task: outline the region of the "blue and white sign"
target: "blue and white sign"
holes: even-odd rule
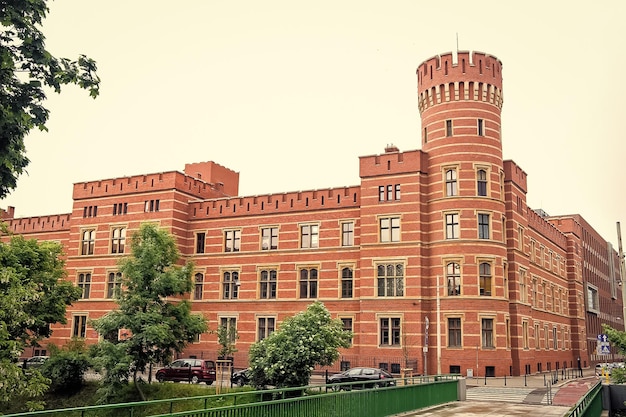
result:
[[[596,354],[601,355],[608,355],[611,353],[610,350],[610,346],[608,338],[609,337],[605,334],[598,334],[597,337],[597,343]]]

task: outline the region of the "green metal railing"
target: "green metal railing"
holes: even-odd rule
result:
[[[584,397],[575,404],[564,417],[600,417],[602,413],[602,397],[601,393],[602,387],[602,381],[598,381],[587,393]]]
[[[441,375],[425,377],[409,377],[395,380],[397,385],[375,389],[366,389],[360,384],[349,383],[256,391],[239,391],[223,394],[117,404],[40,411],[7,415],[5,417],[160,417],[168,416],[187,417],[337,417],[381,417],[454,401],[458,398],[458,375]]]

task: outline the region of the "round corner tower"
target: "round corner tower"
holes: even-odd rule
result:
[[[427,274],[423,279],[440,313],[441,334],[450,336],[451,327],[458,330],[463,342],[452,340],[437,342],[438,352],[428,363],[437,364],[436,372],[450,372],[474,368],[475,375],[485,375],[493,371],[500,375],[513,364],[509,348],[509,313],[504,178],[501,138],[502,76],[502,63],[493,56],[478,52],[457,52],[456,60],[451,52],[425,60],[417,69],[419,108],[422,126],[422,148],[428,159],[428,173],[426,202],[428,223]]]

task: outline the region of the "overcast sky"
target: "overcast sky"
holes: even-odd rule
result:
[[[51,0],[50,13],[43,26],[48,48],[54,55],[75,58],[82,52],[97,61],[102,96],[94,100],[75,86],[66,87],[60,96],[51,92],[46,103],[50,110],[49,132],[32,132],[25,142],[31,162],[14,193],[0,202],[1,207],[15,206],[18,217],[71,212],[73,184],[78,182],[184,169],[185,163],[213,160],[240,173],[240,195],[252,195],[359,184],[358,156],[382,153],[386,144],[393,143],[403,151],[420,149],[420,127],[415,70],[420,63],[434,55],[455,50],[463,50],[475,50],[493,54],[503,62],[503,89],[502,138],[505,159],[514,159],[528,174],[528,204],[552,215],[579,213],[617,247],[616,221],[626,222],[623,177],[626,148],[623,131],[625,90],[626,1],[381,1],[250,1]]]

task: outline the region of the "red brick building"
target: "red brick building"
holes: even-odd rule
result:
[[[72,337],[84,337],[90,344],[100,338],[87,322],[114,309],[113,291],[119,284],[118,259],[128,253],[125,239],[145,221],[157,222],[176,237],[183,258],[195,262],[194,289],[189,296],[195,311],[204,313],[213,329],[222,323],[238,330],[236,365],[244,366],[249,345],[273,332],[284,318],[302,310],[313,300],[319,300],[355,334],[352,347],[343,351],[342,366],[368,365],[383,366],[395,372],[408,365],[420,373],[471,373],[476,376],[516,375],[577,366],[578,357],[584,367],[601,358],[595,358],[595,339],[603,321],[623,331],[620,257],[580,216],[549,217],[526,206],[526,173],[512,161],[503,161],[501,140],[502,64],[497,58],[481,53],[462,52],[432,57],[417,68],[418,95],[422,126],[422,149],[402,152],[390,144],[383,154],[360,157],[360,185],[255,196],[238,196],[239,174],[213,162],[187,164],[183,172],[166,172],[74,184],[72,213],[14,219],[12,207],[3,215],[13,233],[42,240],[59,240],[66,249],[68,278],[83,289],[83,298],[68,309],[68,326],[55,326],[52,341],[60,345]],[[205,334],[185,352],[190,355],[213,357],[218,347],[215,334]]]

